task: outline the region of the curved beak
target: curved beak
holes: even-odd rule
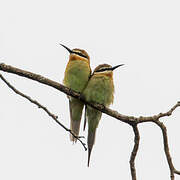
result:
[[[73,51],[64,45],[63,44],[59,44],[62,46],[70,53],[74,52]]]
[[[122,64],[115,66],[111,68],[112,70],[112,71],[119,67],[124,65],[125,64]]]

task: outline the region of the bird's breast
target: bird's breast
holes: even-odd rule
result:
[[[88,63],[83,61],[70,61],[67,66],[66,69],[65,74],[64,81],[63,81],[66,86],[78,92],[80,92],[84,89],[87,84],[88,80],[89,80],[90,72],[91,71]]]

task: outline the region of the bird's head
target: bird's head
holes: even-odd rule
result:
[[[76,48],[71,50],[71,49],[62,44],[59,45],[63,46],[70,54],[69,60],[78,60],[87,61],[89,64],[90,59],[88,54],[85,50]]]
[[[124,65],[125,64],[121,64],[113,67],[111,65],[105,64],[100,64],[102,65],[98,65],[95,69],[93,73],[93,75],[103,75],[111,77],[113,76],[113,71],[117,68]]]

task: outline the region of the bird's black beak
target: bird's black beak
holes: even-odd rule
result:
[[[116,66],[115,66],[111,68],[112,71],[119,67],[124,65],[125,64],[121,64]]]
[[[59,44],[62,46],[71,54],[73,51],[64,45],[63,44]]]

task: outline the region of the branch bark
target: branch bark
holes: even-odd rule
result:
[[[83,142],[82,141],[80,138],[82,138],[82,136],[80,137],[79,135],[79,137],[74,134],[73,132],[60,122],[58,120],[58,116],[55,115],[48,110],[45,106],[41,105],[38,101],[34,100],[29,96],[26,95],[18,90],[13,86],[0,74],[0,78],[5,82],[7,86],[11,89],[17,94],[28,100],[32,103],[38,106],[38,108],[40,108],[44,110],[51,118],[52,116],[52,119],[64,129],[67,131],[80,142],[83,146],[86,152],[87,149],[86,144]]]
[[[166,156],[170,171],[170,176],[171,180],[174,180],[175,169],[173,164],[171,156],[169,150],[168,139],[166,126],[161,122],[159,121],[154,122],[160,127],[162,131],[163,139],[164,149]]]
[[[175,109],[180,106],[180,102],[177,102],[168,112],[164,113],[160,113],[156,115],[152,116],[142,117],[144,116],[137,117],[124,115],[119,113],[116,111],[106,107],[100,104],[96,104],[96,103],[93,104],[89,102],[85,101],[85,99],[79,95],[81,94],[70,89],[55,81],[49,79],[40,75],[27,71],[16,68],[12,66],[1,63],[0,66],[0,70],[6,72],[12,73],[20,76],[25,77],[29,79],[34,80],[43,84],[47,85],[56,89],[68,95],[79,99],[86,104],[104,113],[121,121],[129,124],[133,124],[134,122],[139,123],[156,121],[158,119],[162,117],[169,116],[170,116]]]
[[[139,132],[137,125],[137,124],[133,125],[132,126],[134,133],[135,137],[134,135],[134,145],[133,150],[131,154],[130,161],[130,165],[132,180],[136,180],[136,171],[135,164],[135,160],[139,146],[140,137]]]
[[[161,129],[163,136],[164,149],[169,167],[171,180],[174,180],[174,174],[180,175],[180,171],[179,171],[175,169],[170,155],[168,142],[167,135],[167,131],[165,125],[161,122],[159,120],[160,118],[170,116],[174,112],[176,108],[180,106],[180,101],[177,102],[171,109],[166,112],[157,114],[158,115],[144,117],[144,116],[137,117],[124,115],[116,111],[99,104],[87,102],[80,94],[80,93],[74,91],[66,87],[59,83],[49,79],[42,76],[28,71],[22,70],[12,66],[1,63],[0,66],[0,70],[6,72],[12,73],[36,81],[54,88],[68,95],[79,99],[86,104],[116,119],[128,124],[132,126],[135,135],[134,142],[134,146],[133,150],[131,154],[130,163],[132,180],[136,180],[136,170],[134,161],[138,150],[140,137],[139,132],[137,126],[139,123],[152,122],[159,126]]]

